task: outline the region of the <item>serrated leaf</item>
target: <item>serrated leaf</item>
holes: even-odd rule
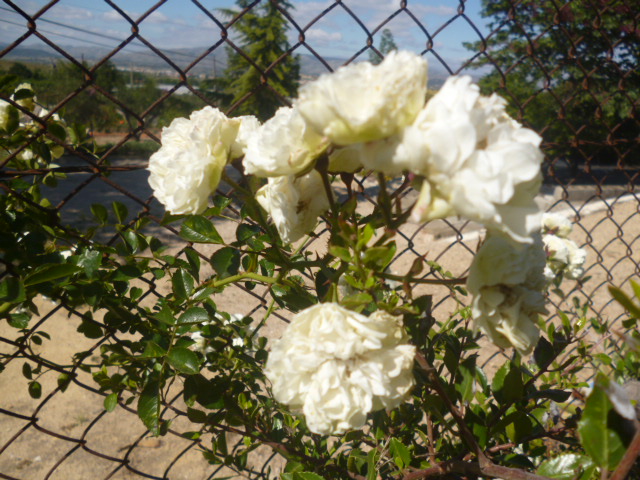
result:
[[[159,385],[157,381],[150,381],[144,388],[138,400],[137,411],[138,415],[146,427],[156,436],[159,432],[160,398],[159,391]]]
[[[395,438],[391,438],[389,447],[391,454],[398,468],[402,469],[410,465],[411,461],[411,457],[410,450],[401,442]]]
[[[105,410],[109,412],[113,411],[116,407],[118,402],[118,397],[117,393],[111,393],[105,397],[104,402],[103,402]]]
[[[19,313],[17,314],[10,314],[8,321],[9,325],[15,328],[20,329],[26,329],[28,326],[30,320],[30,316],[26,313]]]
[[[175,272],[172,278],[172,282],[173,292],[177,300],[181,301],[185,300],[189,297],[192,292],[194,288],[194,278],[186,270],[182,268]]]
[[[213,254],[210,260],[212,266],[220,279],[235,275],[237,274],[240,266],[240,253],[235,248],[229,247],[224,247]]]
[[[75,265],[69,264],[46,264],[38,268],[25,277],[24,282],[24,286],[31,286],[46,282],[60,279],[71,275],[81,270],[81,268]]]
[[[202,216],[189,216],[182,224],[180,232],[180,236],[186,240],[196,243],[207,243],[220,244],[224,242],[211,221]]]
[[[207,312],[204,308],[200,307],[192,307],[182,314],[178,319],[177,324],[194,324],[207,323],[209,320],[209,316]]]
[[[170,350],[167,356],[168,362],[177,370],[186,374],[197,374],[200,370],[200,363],[197,355],[192,351],[183,347],[175,347]]]

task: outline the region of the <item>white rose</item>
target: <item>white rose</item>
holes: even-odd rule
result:
[[[406,169],[425,176],[420,196],[411,215],[415,221],[426,221],[456,214],[484,224],[487,228],[505,233],[518,242],[532,243],[532,233],[540,229],[540,211],[534,200],[541,182],[540,167],[543,157],[538,147],[541,139],[535,132],[524,128],[508,116],[504,110],[504,100],[497,96],[481,97],[477,85],[472,85],[470,77],[451,77],[417,117],[415,122],[399,135],[396,145],[388,147],[393,152],[390,158],[389,174]],[[368,166],[364,155],[363,163]]]
[[[259,203],[269,214],[278,231],[281,238],[286,244],[294,242],[310,232],[315,228],[319,216],[329,209],[330,204],[325,191],[321,176],[315,169],[308,173],[300,177],[290,176],[275,177],[269,178],[268,183],[256,192],[256,199]]]
[[[363,427],[368,413],[381,408],[394,408],[404,400],[415,383],[411,372],[416,348],[407,343],[406,336],[398,318],[381,311],[376,312],[368,317],[346,309],[333,302],[313,306],[297,314],[284,332],[283,337],[272,346],[264,373],[272,384],[272,392],[276,400],[304,413],[308,427],[313,432],[321,434],[339,434],[349,430]]]
[[[556,213],[544,213],[542,216],[542,234],[553,234],[563,238],[568,238],[573,229],[571,221],[563,215]]]
[[[27,83],[22,83],[15,89],[15,93],[21,90],[26,90],[30,92],[30,94],[23,98],[16,100],[15,99],[15,94],[11,96],[12,100],[16,101],[17,104],[30,111],[33,112],[36,107],[36,97],[31,84]]]
[[[337,145],[346,145],[377,140],[396,134],[404,127],[411,124],[424,104],[427,87],[427,63],[425,59],[415,54],[404,51],[393,51],[378,66],[367,62],[353,64],[339,68],[334,73],[323,75],[316,80],[301,87],[297,108],[311,127]]]
[[[547,273],[548,278],[552,281],[565,275],[568,278],[576,280],[583,276],[584,272],[584,264],[586,260],[586,251],[578,247],[576,243],[570,239],[561,237],[553,234],[547,234],[542,236],[547,256],[547,269],[553,272],[553,276]],[[549,231],[561,232],[559,228],[549,228]]]
[[[240,126],[235,140],[231,146],[231,158],[233,159],[238,158],[244,155],[249,139],[252,138],[260,127],[260,122],[256,117],[249,115],[245,116],[235,117],[234,119],[240,121]]]
[[[18,110],[12,105],[4,100],[0,100],[0,129],[6,130],[12,125],[18,125],[19,115]]]
[[[329,172],[340,172],[353,173],[362,168],[359,145],[351,145],[349,146],[336,148],[330,153],[328,169]]]
[[[563,266],[569,264],[570,247],[568,243],[565,239],[555,235],[547,234],[542,237],[546,252],[547,252],[547,258],[548,262],[552,262]]]
[[[501,234],[488,234],[485,242],[477,253],[471,266],[467,282],[468,291],[473,295],[471,306],[475,327],[480,329],[497,345],[502,348],[514,347],[523,355],[529,353],[537,341],[539,334],[537,323],[538,315],[546,313],[543,290],[546,284],[545,271],[545,255],[541,239],[536,235],[534,243],[522,245]]]
[[[585,271],[584,266],[586,259],[586,250],[579,248],[572,240],[567,240],[568,244],[569,252],[569,261],[567,267],[567,277],[571,279],[577,280],[583,276]]]
[[[238,120],[228,118],[218,110],[211,107],[206,108],[192,113],[189,119],[177,118],[167,127],[163,128],[161,148],[150,157],[148,168],[150,172],[149,183],[156,197],[171,214],[200,214],[207,206],[208,198],[218,185],[223,170],[229,158],[231,146],[235,140],[240,124]]]
[[[298,174],[309,168],[314,160],[325,150],[328,144],[321,136],[309,129],[296,108],[283,107],[277,110],[276,114],[253,133],[248,139],[243,162],[245,173],[265,177],[272,177]]]

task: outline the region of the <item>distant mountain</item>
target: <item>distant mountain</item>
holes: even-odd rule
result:
[[[219,75],[224,71],[227,61],[227,53],[225,48],[221,46],[201,58],[207,51],[206,47],[193,48],[157,49],[167,57],[167,61],[155,52],[144,45],[138,44],[134,46],[127,46],[113,55],[110,59],[117,67],[124,69],[145,70],[151,73],[166,75],[175,73],[175,69],[171,66],[170,62],[182,69],[186,69],[197,59],[198,63],[189,70],[190,74],[213,76]],[[5,55],[2,59],[22,62],[43,63],[53,62],[65,58],[60,53],[47,45],[40,45],[18,46]],[[77,60],[87,62],[91,64],[103,59],[111,53],[109,49],[102,47],[60,45],[62,49]],[[299,54],[300,60],[301,74],[304,80],[309,80],[329,71],[325,65],[315,56],[308,54]],[[449,75],[443,68],[431,64],[429,74],[429,88],[439,88]],[[334,70],[345,63],[347,59],[332,57],[323,57],[324,61]],[[0,50],[4,49],[7,45],[0,45]]]

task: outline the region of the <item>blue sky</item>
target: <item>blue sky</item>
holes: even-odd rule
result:
[[[464,18],[457,15],[461,0],[407,0],[407,11],[400,11],[400,0],[344,0],[339,5],[333,0],[291,0],[295,8],[290,15],[303,28],[308,28],[305,33],[307,43],[321,55],[343,58],[349,58],[366,44],[367,35],[343,5],[359,18],[370,31],[376,30],[390,15],[400,12],[383,27],[391,30],[399,48],[420,52],[426,48],[427,37],[411,16],[409,12],[433,35],[439,27],[455,17],[454,21],[434,37],[434,49],[455,70],[472,55],[461,45],[465,41],[477,40],[477,35]],[[36,25],[44,34],[61,45],[75,45],[82,43],[113,48],[130,34],[130,26],[112,7],[100,0],[61,0],[43,15]],[[213,44],[220,39],[220,28],[189,0],[169,0],[141,23],[141,35],[159,48],[201,47]],[[24,20],[3,4],[0,8],[0,42],[9,43],[26,31]],[[155,4],[156,0],[114,0],[119,7],[136,19]],[[464,5],[464,13],[484,34],[486,21],[479,16],[480,0],[468,0]],[[233,0],[202,0],[199,2],[223,23],[224,19],[217,10],[235,6]],[[30,15],[36,12],[49,0],[17,0],[17,5]],[[310,22],[319,14],[333,5],[334,6],[325,16],[309,27]],[[298,35],[296,29],[290,29],[291,42],[296,44]],[[129,48],[142,49],[146,48],[139,43]],[[378,44],[380,33],[374,36],[374,45]],[[28,39],[27,44],[41,42],[36,39]],[[299,53],[310,53],[302,45]],[[432,55],[429,61],[439,63]]]

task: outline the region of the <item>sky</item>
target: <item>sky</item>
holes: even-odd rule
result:
[[[478,35],[468,23],[467,18],[476,25],[481,33],[486,34],[486,19],[479,17],[480,0],[406,0],[407,10],[400,9],[400,0],[343,0],[339,4],[332,0],[289,0],[295,7],[289,14],[304,31],[306,43],[322,56],[349,58],[366,45],[367,37],[366,29],[377,32],[374,36],[374,45],[378,46],[382,29],[389,28],[399,48],[419,52],[426,50],[428,38],[422,27],[433,37],[434,50],[454,71],[473,55],[463,47],[463,42],[478,40]],[[42,15],[36,23],[38,30],[60,45],[93,45],[113,48],[130,35],[132,26],[113,8],[102,0],[61,0]],[[163,49],[211,46],[220,39],[221,28],[191,0],[168,0],[141,22],[140,33],[149,42]],[[27,31],[24,19],[5,3],[0,6],[0,43],[10,43]],[[136,20],[155,4],[158,0],[113,0],[114,4]],[[236,7],[233,0],[199,0],[200,4],[222,24],[226,21],[219,9]],[[47,4],[48,0],[14,0],[15,4],[31,16]],[[289,33],[291,44],[297,43],[299,31],[291,27]],[[145,46],[137,41],[128,48],[144,50]],[[26,40],[25,45],[41,43],[39,39],[33,37]],[[431,63],[440,63],[430,52],[427,57]],[[300,45],[298,53],[311,53],[305,46]],[[438,28],[450,21],[449,25],[436,34]],[[365,30],[351,15],[359,17]],[[316,17],[325,11],[325,15],[313,23]],[[464,16],[459,15],[458,10],[464,7]],[[390,16],[394,17],[380,27]]]

